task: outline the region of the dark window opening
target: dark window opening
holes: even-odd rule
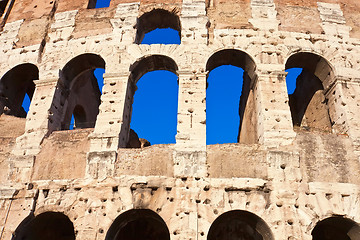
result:
[[[9,1],[10,0],[0,0],[0,17],[2,17],[2,16],[5,12],[6,7]]]
[[[171,12],[161,9],[156,9],[144,14],[138,19],[137,24],[137,32],[136,36],[135,43],[140,44],[180,44],[181,40],[181,26],[179,17],[175,11]]]
[[[207,118],[206,122],[207,132],[207,144],[226,143],[233,143],[237,142],[244,143],[257,143],[256,128],[257,117],[255,111],[254,91],[253,87],[255,78],[255,64],[251,57],[244,52],[237,50],[222,50],[214,54],[209,58],[206,69],[209,73],[207,81],[208,86],[207,90],[206,103],[207,106],[206,111]]]
[[[130,210],[118,216],[108,230],[105,240],[141,240],[145,239],[150,240],[170,240],[170,236],[169,231],[165,222],[159,215],[152,211],[147,209],[138,209],[134,210]]]
[[[258,240],[273,240],[273,236],[271,231],[267,224],[263,220],[257,216],[249,212],[240,210],[234,210],[225,213],[221,215],[214,221],[209,230],[207,240],[222,240],[235,239]]]
[[[324,94],[324,85],[326,86],[331,83],[333,76],[332,69],[327,61],[320,56],[310,53],[297,53],[290,57],[286,65],[286,71],[288,71],[287,84],[288,87],[289,101],[293,124],[296,129],[300,128],[305,129],[317,129],[327,132],[331,132],[332,125],[329,113],[328,100]],[[294,88],[293,92],[290,91]]]
[[[153,144],[164,144],[175,143],[175,139],[177,124],[178,85],[177,80],[177,65],[171,58],[160,55],[154,55],[142,59],[135,63],[131,68],[131,83],[133,86],[129,89],[126,106],[129,106],[131,114],[129,114],[131,119],[131,129],[127,128],[129,132],[129,137],[127,147],[137,148],[140,142],[148,145],[147,141]],[[130,122],[123,121],[128,127]],[[124,119],[127,120],[127,114],[125,113]]]
[[[29,105],[35,91],[35,87],[34,80],[37,80],[39,77],[39,73],[38,69],[35,65],[31,64],[22,64],[15,67],[6,73],[0,80],[0,102],[3,109],[0,111],[8,115],[12,115],[17,117],[21,117],[25,118],[27,114]]]
[[[89,0],[88,7],[87,7],[88,9],[101,8],[106,8],[110,6],[110,1],[112,0]]]
[[[86,128],[87,126],[87,122],[86,113],[84,109],[81,105],[76,105],[73,111],[73,115],[72,115],[74,119],[74,129],[80,128]]]
[[[105,62],[99,55],[91,54],[84,54],[76,57],[66,64],[61,73],[60,82],[61,80],[60,89],[61,93],[60,105],[62,117],[61,118],[60,128],[63,130],[85,128],[94,128],[99,110],[101,91],[98,85],[103,86],[102,71],[96,69],[100,68],[105,69]],[[74,117],[74,125],[72,127],[72,117]]]
[[[355,222],[349,219],[344,218],[339,216],[335,217],[331,217],[317,223],[315,227],[312,232],[312,239],[315,240],[358,240],[360,235],[360,225]]]
[[[61,213],[57,212],[45,212],[35,217],[33,214],[30,214],[18,227],[13,234],[12,240],[20,240],[24,239],[31,240],[50,240],[48,239],[57,240],[75,240],[75,233],[73,224],[68,217]]]
[[[86,120],[86,115],[85,111],[83,107],[79,105],[78,105],[74,108],[70,123],[69,130],[87,128],[88,123]],[[94,71],[94,75],[97,80],[98,85],[100,92],[101,93],[102,93],[102,89],[104,84],[103,79],[103,75],[105,71],[105,69],[100,68],[96,68]]]

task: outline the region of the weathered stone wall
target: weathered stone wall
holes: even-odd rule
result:
[[[140,1],[112,0],[109,9],[87,9],[88,0],[70,1],[65,0],[43,1],[18,0],[8,3],[6,14],[1,17],[0,48],[0,78],[19,64],[30,63],[39,69],[39,79],[34,79],[36,87],[26,119],[7,116],[6,89],[0,88],[1,127],[0,140],[0,239],[20,239],[31,232],[30,228],[43,213],[55,212],[64,214],[73,225],[76,239],[110,239],[112,229],[129,210],[150,209],[166,223],[171,239],[207,239],[212,225],[222,214],[236,210],[245,211],[262,220],[266,226],[256,230],[265,239],[312,239],[312,232],[320,222],[335,216],[360,224],[360,128],[359,124],[360,60],[360,32],[359,17],[360,3],[356,0],[232,0]],[[132,102],[136,82],[145,72],[162,69],[176,73],[179,78],[178,122],[175,145],[158,145],[137,149],[126,148],[129,138]],[[206,146],[206,88],[208,71],[223,64],[231,64],[242,68],[247,72],[249,96],[245,104],[244,143],[215,145]],[[84,72],[103,66],[105,62],[103,94],[94,128],[59,131],[69,106],[74,82]],[[313,96],[311,104],[304,114],[308,123],[294,127],[285,83],[286,69],[292,67],[305,68],[312,76],[306,80],[318,79],[323,89],[321,97]],[[135,43],[139,23],[137,19],[146,13],[159,8],[171,12],[169,16],[180,21],[181,45],[147,45]],[[348,231],[349,238],[359,240],[359,229],[355,227]],[[207,62],[215,53],[219,53],[212,63]],[[330,119],[324,129],[320,122]],[[232,50],[230,54],[222,54],[221,50]]]

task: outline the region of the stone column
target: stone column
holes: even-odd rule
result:
[[[174,157],[175,165],[174,170],[176,176],[206,176],[206,94],[206,73],[202,72],[201,73],[186,71],[179,71],[179,89],[178,112],[178,123],[175,150],[176,148],[175,159]]]
[[[301,192],[307,191],[307,185],[301,182],[303,181],[302,171],[300,167],[300,155],[297,153],[293,153],[282,151],[278,151],[277,149],[274,151],[268,151],[266,157],[268,164],[268,177],[271,182],[271,189],[269,197],[269,201],[272,203],[269,207],[269,212],[271,212],[272,218],[271,223],[276,223],[277,227],[272,229],[275,239],[285,239],[279,236],[286,236],[286,239],[296,239],[297,236],[301,236],[302,232],[300,224],[296,224],[301,215],[302,211],[293,210],[294,208],[298,208],[301,200]]]
[[[258,118],[258,143],[266,145],[264,146],[274,147],[291,144],[296,135],[293,128],[286,84],[286,72],[282,71],[257,71],[258,80],[254,88],[255,90],[256,108],[259,115]]]
[[[346,21],[340,4],[327,3],[318,1],[320,2],[317,2],[318,8],[322,22],[322,27],[324,31],[327,36],[332,36],[334,37],[341,36],[344,38],[349,38],[351,29],[351,27],[346,25]]]
[[[57,86],[58,79],[49,79],[47,80],[39,80],[35,81],[36,87],[27,116],[26,120],[25,133],[16,139],[16,143],[9,159],[10,163],[10,178],[16,181],[26,182],[30,180],[35,157],[39,152],[41,143],[45,136],[49,134],[55,123],[55,119],[56,115],[53,111],[54,107],[54,101],[60,97],[55,93],[58,93]]]
[[[205,0],[184,0],[183,2],[181,14],[182,36],[181,38],[183,43],[207,44],[208,38],[208,31],[207,27],[208,19],[206,13],[206,5]]]
[[[278,30],[278,26],[281,22],[275,17],[277,17],[277,13],[274,1],[272,0],[251,0],[251,4],[250,4],[252,12],[252,18],[248,21],[256,28],[258,28],[264,30]]]
[[[131,112],[132,98],[134,90],[130,81],[129,80],[129,73],[125,74],[115,73],[104,73],[104,82],[103,93],[101,97],[101,103],[94,131],[89,137],[90,139],[90,150],[88,154],[88,160],[86,173],[88,177],[98,178],[103,177],[110,176],[113,174],[114,164],[116,157],[118,147],[125,147],[128,140]]]
[[[113,31],[114,35],[119,37],[120,41],[125,44],[130,44],[134,43],[135,38],[136,34],[136,28],[133,27],[137,24],[137,19],[139,12],[139,8],[140,4],[139,2],[136,2],[132,3],[122,3],[117,6],[115,14],[113,19],[109,19],[113,27]]]
[[[355,152],[360,156],[360,126],[359,122],[360,114],[360,100],[358,94],[360,91],[360,82],[350,77],[343,77],[337,76],[335,82],[331,88],[326,92],[326,97],[328,100],[329,112],[331,121],[333,125],[332,129],[334,133],[344,135],[348,135],[352,140],[355,148]]]

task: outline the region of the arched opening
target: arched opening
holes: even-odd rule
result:
[[[322,57],[312,53],[300,52],[302,53],[297,53],[291,56],[288,60],[285,67],[287,71],[294,72],[300,72],[300,74],[291,78],[292,77],[287,77],[288,90],[290,85],[296,86],[293,93],[289,92],[289,103],[294,127],[300,127],[308,129],[316,129],[328,132],[330,132],[332,127],[331,121],[329,113],[328,100],[325,95],[324,88],[329,88],[333,82],[334,74],[331,65]]]
[[[254,62],[250,56],[244,52],[233,49],[228,49],[219,51],[212,55],[207,62],[206,69],[209,72],[207,80],[206,112],[207,138],[207,144],[226,143],[233,143],[237,142],[246,143],[254,143],[257,141],[256,126],[257,121],[255,111],[254,91],[253,86],[256,78],[255,71],[256,67]]]
[[[274,239],[271,231],[267,224],[260,218],[254,214],[246,211],[238,210],[234,210],[225,213],[221,215],[214,221],[209,230],[207,240],[224,240],[235,239],[258,240],[272,240]]]
[[[31,214],[20,224],[16,230],[13,235],[12,240],[24,240],[22,239],[31,240],[50,240],[48,239],[57,240],[75,240],[75,233],[73,224],[67,216],[62,213],[58,212],[45,212],[35,217],[35,216]]]
[[[126,212],[117,217],[113,223],[110,227],[107,233],[105,240],[141,240],[145,239],[150,240],[170,240],[170,236],[168,228],[166,224],[162,218],[156,213],[151,210],[145,209],[134,209]]]
[[[177,123],[177,102],[178,98],[177,67],[176,63],[169,57],[161,55],[154,55],[144,58],[138,61],[130,67],[131,74],[130,78],[133,85],[130,89],[128,94],[129,104],[132,104],[131,109],[131,132],[129,128],[126,130],[130,132],[127,147],[138,147],[139,143],[147,140],[152,144],[164,144],[175,143],[175,139]]]
[[[85,128],[86,126],[86,113],[84,109],[81,105],[76,105],[74,108],[73,113],[74,119],[74,123],[77,125],[74,125],[74,128]]]
[[[28,107],[35,91],[35,87],[34,80],[37,80],[39,77],[39,70],[35,65],[31,64],[22,64],[13,68],[4,75],[0,80],[0,101],[3,108],[3,112],[6,114],[15,116],[20,117],[26,117],[27,111],[23,107],[24,99],[27,97],[25,105]]]
[[[138,19],[136,27],[137,27],[137,32],[136,36],[135,43],[140,44],[180,44],[181,40],[181,25],[179,17],[175,11],[171,12],[163,9],[155,9],[151,11],[144,14]]]
[[[343,218],[345,217],[336,216],[335,217],[331,217],[321,221],[317,223],[311,234],[313,240],[360,240],[360,228],[359,224],[349,219]]]
[[[101,83],[102,79],[94,75],[94,71],[99,68],[104,69],[105,67],[105,62],[99,55],[91,54],[84,54],[74,58],[66,64],[61,72],[60,77],[61,94],[60,105],[62,107],[61,128],[63,130],[72,129],[71,122],[72,116],[74,116],[74,125],[78,128],[94,128],[99,109],[101,93],[99,86],[99,80]]]

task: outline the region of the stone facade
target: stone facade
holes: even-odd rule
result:
[[[302,239],[360,239],[360,125],[360,15],[360,2],[353,0],[180,0],[173,1],[153,0],[112,0],[109,8],[88,9],[95,1],[43,0],[0,1],[0,29],[0,102],[1,106],[0,131],[0,239],[140,239],[145,237],[149,239],[260,239],[269,240]],[[137,80],[147,72],[162,69],[178,74],[179,89],[176,145],[156,145],[144,148],[126,148],[129,138],[132,102]],[[238,144],[206,145],[206,87],[208,72],[226,63],[245,69],[243,94],[240,102],[241,126]],[[160,27],[171,27],[181,34],[181,45],[145,45],[140,42],[145,33]],[[295,93],[288,97],[284,70],[294,67],[304,68]],[[103,94],[99,95],[92,72],[96,68],[105,68]],[[25,93],[33,96],[27,118],[20,118],[23,113],[20,104]],[[80,130],[66,130],[73,109],[77,109]]]

